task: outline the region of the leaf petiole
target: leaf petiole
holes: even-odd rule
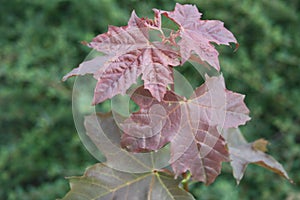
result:
[[[189,172],[184,172],[186,173],[182,173],[183,179],[181,182],[182,185],[184,190],[188,192],[189,191],[188,187],[188,183],[191,177],[191,173]]]

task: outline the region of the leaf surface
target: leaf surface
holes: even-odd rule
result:
[[[230,42],[237,43],[236,39],[231,32],[224,27],[223,22],[216,20],[201,20],[202,13],[199,12],[196,6],[190,5],[182,5],[177,3],[173,12],[166,11],[162,11],[162,15],[163,14],[178,24],[179,28],[179,35],[181,39],[178,44],[180,47],[180,51],[182,59],[182,64],[188,60],[194,53],[198,55],[202,60],[207,62],[213,67],[218,70],[220,69],[218,57],[218,52],[215,48],[211,42],[219,44],[229,45]]]
[[[221,171],[221,162],[229,161],[228,152],[225,145],[226,145],[224,140],[215,126],[212,127],[205,124],[199,123],[197,130],[192,130],[189,135],[186,132],[185,134],[181,133],[171,141],[171,166],[178,177],[180,175],[188,170],[190,171],[194,180],[203,182],[207,185],[211,184],[220,173]],[[188,145],[188,148],[177,148],[181,145]],[[191,130],[191,127],[187,128]]]
[[[181,111],[178,104],[174,103],[167,103],[170,102],[178,102],[181,98],[173,93],[168,91],[164,97],[163,101],[159,102],[151,96],[150,92],[142,87],[139,87],[130,98],[140,107],[140,110],[132,115],[121,124],[121,128],[125,133],[122,134],[121,145],[130,151],[138,152],[149,151],[157,150],[161,148],[170,141],[174,134],[179,129],[180,123],[175,123],[180,121]]]
[[[230,153],[231,165],[233,169],[233,174],[238,184],[244,175],[246,168],[248,164],[253,163],[259,165],[272,171],[287,179],[292,182],[287,173],[284,169],[282,165],[271,156],[265,153],[267,144],[265,140],[260,139],[251,143],[248,143],[243,136],[239,129],[228,129],[223,131],[223,135],[228,143],[229,153]]]
[[[228,161],[228,153],[225,146],[225,142],[218,130],[217,127],[236,127],[244,123],[250,119],[248,116],[249,111],[243,101],[243,95],[231,92],[226,89],[222,75],[218,77],[208,77],[203,85],[196,89],[193,95],[188,99],[182,98],[168,90],[161,103],[157,101],[141,88],[134,94],[132,98],[142,108],[137,112],[132,114],[128,120],[122,125],[125,132],[122,136],[121,144],[130,150],[136,152],[156,150],[169,142],[171,143],[171,157],[170,162],[174,171],[177,176],[189,170],[195,180],[201,181],[209,184],[213,182],[216,177],[220,172],[221,166],[221,162]],[[228,103],[234,98],[236,98],[233,104]],[[144,129],[148,126],[153,128]]]
[[[104,33],[97,36],[89,43],[87,43],[88,46],[100,52],[105,53],[107,60],[98,64],[93,62],[93,66],[87,65],[87,63],[72,71],[64,77],[64,80],[75,75],[82,75],[88,73],[93,73],[97,82],[94,94],[93,104],[98,104],[118,94],[125,94],[127,90],[132,84],[136,83],[137,78],[141,76],[145,86],[155,98],[160,102],[166,92],[166,87],[174,82],[172,75],[172,71],[171,67],[179,65],[178,53],[172,49],[170,45],[157,41],[152,41],[149,37],[149,31],[155,30],[160,34],[162,33],[156,30],[161,30],[161,24],[160,11],[154,9],[155,15],[155,20],[141,19],[133,11],[127,26],[119,27],[109,26],[107,33]],[[98,67],[97,72],[95,69]]]
[[[179,179],[175,180],[173,177],[163,173],[153,171],[148,173],[136,174],[121,172],[108,167],[105,165],[100,163],[88,168],[82,177],[70,177],[70,185],[71,189],[62,200],[109,200],[113,199],[118,200],[155,200],[159,199],[172,200],[194,200],[193,196],[182,189],[178,187],[181,180]]]
[[[103,114],[97,112],[97,115],[93,114],[85,117],[85,121],[84,123],[87,134],[91,139],[98,149],[103,153],[106,158],[106,164],[110,167],[120,171],[124,171],[138,173],[148,172],[154,169],[160,169],[168,165],[169,153],[166,149],[161,149],[160,151],[141,154],[138,154],[126,151],[126,150],[120,147],[120,142],[121,134],[120,130],[115,121],[111,113]]]

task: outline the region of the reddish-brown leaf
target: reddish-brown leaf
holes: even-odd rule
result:
[[[251,119],[247,116],[249,111],[243,102],[242,95],[226,90],[223,77],[218,77],[208,77],[203,85],[195,90],[194,94],[188,99],[182,98],[168,90],[161,103],[154,99],[145,89],[139,88],[133,95],[132,99],[141,107],[139,111],[132,114],[130,118],[123,123],[122,127],[125,132],[122,137],[122,145],[135,152],[157,150],[169,142],[171,143],[171,162],[173,170],[177,176],[189,170],[195,180],[202,181],[208,184],[212,183],[220,171],[222,161],[227,161],[228,154],[226,149],[224,140],[216,127],[236,127]],[[238,98],[233,105],[228,102],[234,98]]]
[[[157,41],[150,41],[149,36],[149,30],[160,30],[161,26],[160,11],[154,9],[155,15],[155,20],[145,19],[140,19],[133,11],[127,26],[120,27],[110,26],[107,33],[101,34],[96,37],[89,43],[87,43],[88,46],[96,50],[106,54],[107,60],[103,61],[98,65],[94,62],[92,66],[82,65],[65,76],[64,79],[76,75],[82,75],[86,73],[93,73],[98,82],[95,89],[93,104],[97,104],[118,94],[124,94],[131,85],[135,83],[137,78],[141,75],[144,82],[145,88],[149,90],[152,95],[160,102],[166,92],[166,87],[173,82],[172,72],[170,67],[179,65],[178,53],[171,48],[170,45]]]
[[[206,124],[199,123],[198,128],[187,133],[181,132],[171,141],[171,165],[177,177],[188,170],[190,171],[194,180],[203,182],[208,185],[211,184],[220,173],[221,171],[221,163],[225,161],[229,161],[229,155],[225,145],[225,141],[218,131],[216,126],[210,126]],[[178,148],[179,145],[183,146],[187,145],[188,148],[182,148]],[[182,150],[184,149],[186,150],[183,153]],[[189,126],[188,130],[192,128]],[[187,128],[185,127],[183,130]]]

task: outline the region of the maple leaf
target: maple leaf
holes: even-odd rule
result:
[[[284,169],[282,165],[278,162],[271,156],[265,153],[266,149],[267,141],[262,139],[257,140],[251,143],[248,143],[243,136],[239,129],[235,128],[236,129],[224,129],[222,134],[228,143],[229,153],[230,153],[231,165],[233,169],[233,175],[236,180],[238,184],[244,175],[246,168],[248,164],[253,163],[259,165],[268,169],[282,176],[292,182],[287,173]]]
[[[171,157],[170,162],[174,171],[177,176],[189,170],[195,180],[201,181],[209,184],[213,182],[216,177],[220,172],[222,161],[228,161],[228,154],[226,149],[224,140],[216,127],[236,127],[243,124],[250,119],[248,116],[249,111],[243,102],[244,96],[227,90],[224,83],[224,79],[221,74],[219,77],[206,77],[205,84],[196,89],[193,95],[188,99],[182,98],[170,91],[167,92],[163,100],[159,102],[151,97],[145,90],[139,89],[131,98],[139,105],[143,107],[137,112],[132,114],[129,119],[122,124],[123,132],[121,143],[130,150],[136,152],[156,150],[169,142],[171,143]],[[228,103],[235,98],[236,99],[233,104]],[[154,124],[158,125],[153,127]]]
[[[140,154],[132,153],[120,148],[120,130],[115,122],[116,118],[122,117],[117,115],[112,116],[112,113],[97,113],[85,117],[84,124],[87,134],[98,149],[106,156],[106,163],[99,163],[92,166],[87,169],[83,176],[77,177],[69,177],[71,190],[65,196],[62,200],[81,199],[142,199],[179,199],[194,200],[193,196],[178,186],[182,180],[180,177],[175,180],[172,173],[168,170],[162,168],[168,166],[169,152],[164,149],[154,152]]]
[[[201,20],[202,13],[199,12],[196,6],[190,5],[182,5],[177,2],[175,8],[173,12],[165,11],[161,11],[161,13],[175,22],[179,27],[179,35],[182,39],[177,43],[180,47],[181,59],[182,64],[188,60],[193,53],[197,54],[202,60],[207,62],[213,67],[219,71],[220,67],[218,57],[218,52],[215,48],[211,42],[219,44],[229,45],[230,42],[237,43],[236,39],[230,31],[225,28],[223,22],[216,20]]]
[[[194,200],[193,196],[178,186],[181,180],[180,179],[176,180],[171,176],[167,174],[155,171],[154,170],[147,173],[142,173],[138,174],[122,172],[108,167],[105,164],[99,163],[88,168],[82,177],[69,177],[71,189],[62,200],[106,200],[110,199],[121,200],[141,200],[145,199],[150,200],[156,200],[160,199],[169,200]]]
[[[150,41],[148,34],[150,29],[160,29],[161,20],[159,10],[154,10],[156,16],[154,21],[147,19],[139,19],[133,10],[128,26],[119,27],[109,26],[108,32],[97,36],[89,43],[87,43],[88,46],[100,52],[105,53],[107,60],[100,66],[96,63],[93,65],[83,65],[67,74],[64,78],[64,80],[75,75],[83,75],[86,73],[93,73],[97,82],[94,94],[93,104],[97,104],[118,94],[125,94],[127,90],[132,84],[136,83],[137,78],[141,75],[141,77],[144,82],[145,88],[149,90],[152,95],[159,101],[161,100],[166,92],[167,85],[173,83],[172,71],[171,66],[179,66],[178,55],[171,47],[171,46],[158,41]],[[95,73],[95,65],[99,67]]]

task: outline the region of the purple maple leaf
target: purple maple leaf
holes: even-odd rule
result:
[[[161,11],[164,15],[172,20],[179,25],[179,35],[181,39],[178,43],[180,50],[182,61],[181,59],[182,64],[188,60],[193,53],[197,54],[202,60],[207,62],[213,67],[219,71],[220,67],[218,57],[218,52],[215,48],[211,42],[218,44],[222,44],[229,45],[230,42],[237,43],[235,38],[232,33],[223,26],[223,22],[216,20],[201,20],[202,13],[197,10],[196,6],[190,5],[182,5],[177,3],[173,12],[165,11]]]
[[[171,158],[170,162],[174,171],[177,176],[189,169],[194,179],[209,184],[213,181],[220,172],[221,162],[228,160],[228,153],[226,149],[224,140],[218,130],[222,128],[235,127],[243,124],[250,119],[248,116],[249,111],[243,101],[244,96],[227,90],[224,83],[224,79],[222,75],[218,77],[206,77],[205,84],[196,89],[193,95],[188,99],[183,98],[170,91],[167,91],[162,101],[160,102],[153,98],[148,91],[141,87],[133,94],[132,99],[140,106],[140,110],[129,117],[121,126],[124,132],[121,142],[123,146],[134,152],[139,152],[157,150],[169,142],[171,143]],[[235,104],[228,103],[235,97]]]

